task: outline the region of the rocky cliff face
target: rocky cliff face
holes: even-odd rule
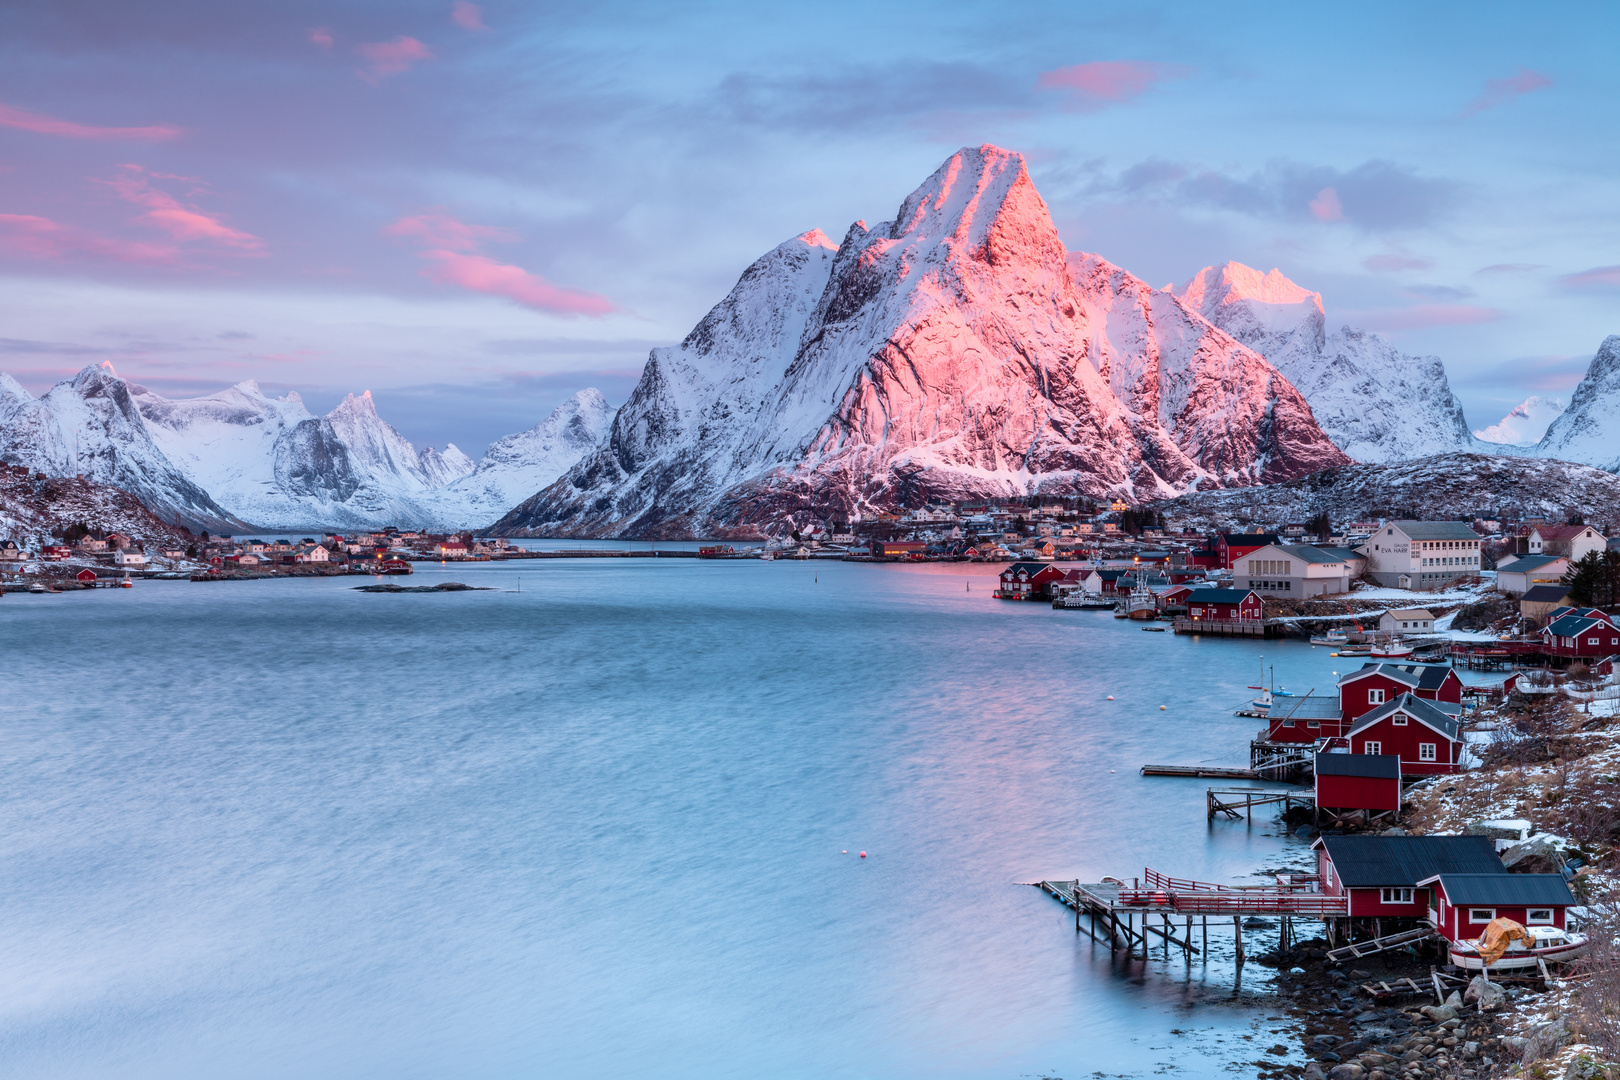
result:
[[[74,378],[58,384],[37,400],[8,375],[0,374],[0,459],[15,465],[23,465],[53,477],[82,477],[131,492],[163,520],[194,528],[229,531],[243,524],[172,463],[151,439],[129,388],[109,364],[84,369]]]
[[[1137,498],[1283,479],[1347,461],[1316,424],[1302,396],[1265,359],[1171,296],[1094,257],[1067,253],[1019,155],[987,146],[957,152],[902,204],[894,219],[871,228],[858,221],[836,248],[818,230],[791,240],[759,259],[679,347],[655,350],[605,444],[498,523],[499,531],[589,535],[750,534],[830,514],[869,514],[925,500],[1061,492]]]
[[[1318,423],[1340,449],[1356,460],[1370,463],[1400,461],[1440,453],[1466,451],[1475,447],[1460,403],[1452,393],[1440,358],[1404,355],[1378,335],[1346,326],[1329,335],[1320,294],[1299,287],[1274,268],[1268,275],[1236,262],[1201,270],[1175,294],[1188,306],[1264,356],[1305,396]]]
[[[1591,464],[1612,472],[1620,472],[1620,335],[1611,335],[1602,342],[1582,381],[1576,388],[1565,411],[1552,421],[1536,450],[1538,455]]]

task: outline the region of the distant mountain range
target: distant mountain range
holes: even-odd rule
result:
[[[495,441],[477,463],[453,445],[418,449],[378,416],[369,393],[349,397],[325,417],[310,415],[297,394],[268,398],[252,381],[200,398],[171,400],[119,378],[109,364],[86,369],[37,399],[0,374],[0,459],[58,476],[80,475],[132,491],[164,519],[218,531],[490,526],[507,535],[647,536],[758,535],[829,517],[876,514],[928,500],[1058,493],[1144,501],[1281,483],[1359,462],[1368,468],[1467,454],[1566,460],[1620,472],[1620,336],[1604,341],[1566,409],[1533,397],[1494,425],[1471,433],[1439,358],[1407,356],[1376,335],[1347,326],[1329,332],[1320,293],[1237,263],[1202,269],[1180,288],[1156,289],[1096,255],[1066,251],[1020,155],[987,145],[956,152],[882,224],[854,223],[839,244],[813,229],[766,252],[679,345],[653,350],[633,394],[616,413],[595,389],[581,391],[532,429]],[[1349,485],[1389,502],[1376,468]],[[1541,467],[1527,472],[1554,502],[1562,492]],[[1424,472],[1391,468],[1390,482]]]

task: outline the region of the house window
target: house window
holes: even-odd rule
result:
[[[1554,921],[1553,916],[1553,910],[1548,908],[1528,909],[1526,921],[1528,925],[1552,925]]]
[[[1413,902],[1413,888],[1382,888],[1382,904],[1409,904]]]
[[[1436,744],[1432,743],[1419,743],[1419,761],[1431,762],[1436,761]]]
[[[1385,691],[1381,689],[1373,689],[1368,691],[1367,701],[1369,705],[1377,705],[1385,702]]]
[[[1320,722],[1312,720],[1314,721],[1308,721],[1307,725],[1309,729],[1320,729]]]
[[[1381,741],[1364,741],[1363,748],[1363,753],[1367,755],[1377,755],[1381,754]]]
[[[1475,924],[1483,924],[1488,923],[1495,918],[1495,910],[1483,908],[1468,908],[1468,922]]]
[[[1599,644],[1599,639],[1595,637],[1587,639],[1587,644],[1590,645],[1595,646]]]
[[[1408,718],[1403,713],[1398,713],[1393,716],[1392,720],[1393,726],[1407,726]]]

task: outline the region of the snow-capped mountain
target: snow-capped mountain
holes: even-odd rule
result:
[[[1611,335],[1604,340],[1591,361],[1587,373],[1572,395],[1568,408],[1552,421],[1536,450],[1537,455],[1592,464],[1612,472],[1620,472],[1620,335]]]
[[[1275,269],[1266,274],[1235,262],[1201,270],[1175,293],[1184,303],[1267,358],[1305,396],[1318,423],[1338,447],[1359,462],[1390,462],[1474,448],[1460,402],[1452,393],[1440,358],[1403,355],[1379,335],[1345,326],[1329,335],[1320,294],[1295,284]]]
[[[162,519],[196,528],[230,531],[243,525],[202,486],[176,468],[151,438],[130,390],[109,363],[89,367],[35,399],[9,375],[0,374],[0,460],[28,467],[58,478],[78,475],[131,492]]]
[[[455,454],[467,467],[440,491],[441,517],[453,507],[463,521],[487,524],[496,520],[526,498],[554,482],[601,442],[611,426],[615,411],[598,389],[588,388],[575,393],[542,422],[525,431],[510,435],[491,443],[476,466],[457,449]]]
[[[1561,399],[1531,396],[1511,410],[1494,424],[1473,432],[1476,441],[1482,444],[1497,444],[1512,450],[1532,449],[1543,437],[1550,424],[1567,407]]]
[[[1093,255],[1069,257],[1019,155],[986,145],[957,152],[902,204],[894,220],[869,228],[857,221],[837,248],[818,229],[788,241],[759,259],[679,346],[653,350],[636,390],[615,419],[609,439],[554,484],[519,506],[496,527],[499,531],[594,535],[722,534],[773,531],[798,518],[875,512],[939,497],[1009,496],[1041,491],[1144,497],[1282,479],[1347,461],[1317,425],[1300,393],[1262,357],[1179,302]]]

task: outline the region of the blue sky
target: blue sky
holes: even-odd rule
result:
[[[988,141],[1023,152],[1065,240],[1163,286],[1228,258],[1283,273],[1324,295],[1330,319],[1383,331],[1407,351],[1441,355],[1476,428],[1532,393],[1568,395],[1602,337],[1620,331],[1617,10],[1613,6],[1363,5],[1327,13],[1306,5],[901,4],[860,5],[425,3],[56,3],[0,10],[0,366],[37,391],[87,363],[108,359],[125,375],[170,395],[207,391],[248,377],[327,409],[345,392],[372,389],[381,413],[417,442],[454,441],[476,454],[492,437],[533,424],[568,393],[590,384],[622,401],[651,347],[679,340],[759,253],[813,226],[840,237],[853,219],[881,220],[956,147]]]

